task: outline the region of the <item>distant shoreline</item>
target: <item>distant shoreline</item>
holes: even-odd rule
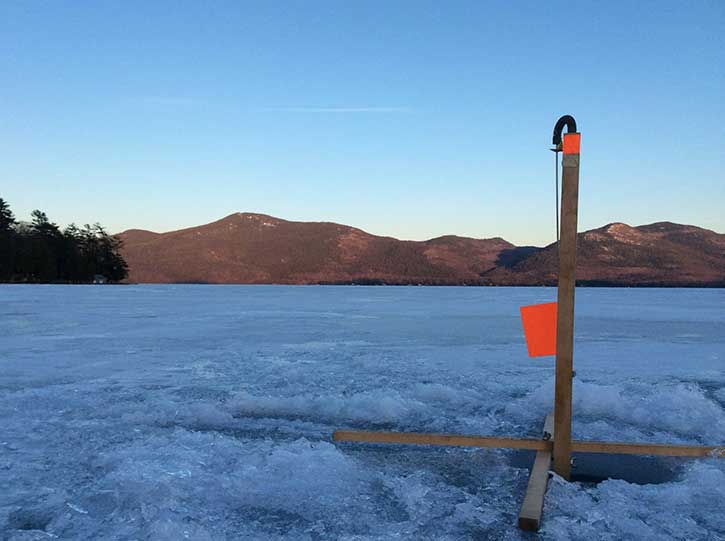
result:
[[[199,282],[124,282],[100,284],[86,283],[56,282],[0,282],[0,285],[20,285],[24,286],[39,285],[88,286],[99,286],[178,285],[231,286],[291,286],[306,287],[325,286],[366,287],[424,287],[428,288],[443,287],[500,288],[548,288],[557,287],[557,284],[466,284],[462,283],[436,284],[388,283],[375,284],[342,282],[338,283],[221,283]],[[725,283],[705,284],[694,284],[690,283],[680,284],[629,284],[576,282],[578,288],[610,288],[623,289],[627,288],[646,289],[725,289]]]

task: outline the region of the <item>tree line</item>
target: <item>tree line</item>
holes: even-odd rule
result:
[[[91,283],[100,277],[109,282],[117,282],[127,277],[129,268],[120,253],[121,240],[108,234],[100,224],[78,226],[71,224],[62,230],[54,223],[50,221],[44,212],[33,210],[31,223],[17,221],[7,202],[0,198],[0,282],[51,283]]]

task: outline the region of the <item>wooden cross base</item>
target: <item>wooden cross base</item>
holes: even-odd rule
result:
[[[550,413],[546,416],[542,439],[535,439],[438,434],[390,432],[350,431],[338,430],[333,433],[333,440],[337,442],[354,442],[477,447],[487,448],[525,449],[537,451],[536,456],[531,472],[527,489],[518,519],[518,527],[525,530],[535,530],[539,529],[554,447],[554,415]],[[634,443],[571,440],[571,448],[572,452],[687,457],[708,457],[725,458],[725,447]]]

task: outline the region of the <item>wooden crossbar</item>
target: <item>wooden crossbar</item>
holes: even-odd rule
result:
[[[333,441],[400,444],[431,445],[518,449],[541,451],[553,451],[553,441],[532,439],[444,434],[356,431],[346,431],[338,430],[333,433]],[[701,446],[612,442],[572,440],[572,451],[584,453],[597,453],[691,457],[706,457],[725,458],[725,446]]]
[[[536,453],[535,461],[532,467],[527,488],[518,519],[518,525],[522,530],[535,531],[539,529],[544,503],[544,499],[549,477],[549,471],[551,466],[552,454],[551,450],[543,450]],[[544,439],[552,439],[554,435],[554,417],[553,413],[549,413],[546,417],[544,425]]]
[[[463,435],[391,432],[349,431],[338,430],[333,433],[333,441],[405,444],[454,446],[489,448],[499,448],[537,450],[551,450],[551,442],[542,440],[498,437],[472,436]]]
[[[707,446],[673,445],[668,444],[630,443],[572,440],[572,451],[583,453],[600,453],[615,454],[638,455],[648,455],[682,457],[704,457],[725,458],[725,447]]]

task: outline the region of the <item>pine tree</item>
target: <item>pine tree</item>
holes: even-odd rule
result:
[[[0,198],[0,232],[4,232],[12,230],[16,222],[15,218],[8,204],[4,199]]]
[[[0,198],[0,281],[8,281],[12,279],[15,271],[17,244],[17,240],[14,228],[16,224],[15,218],[8,204],[4,199]]]

